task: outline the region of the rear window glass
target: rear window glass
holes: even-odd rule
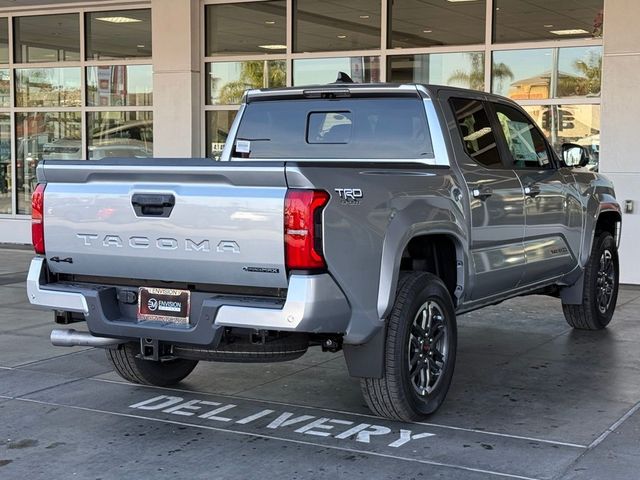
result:
[[[433,152],[423,102],[417,98],[391,98],[387,97],[331,100],[277,100],[259,101],[248,104],[242,117],[232,155],[244,158],[269,159],[343,158],[348,159],[412,159],[433,158]]]

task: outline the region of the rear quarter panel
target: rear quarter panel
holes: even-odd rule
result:
[[[352,308],[352,318],[345,336],[345,344],[363,344],[381,328],[393,302],[402,252],[411,238],[422,233],[449,233],[464,242],[464,217],[461,193],[451,168],[388,162],[375,163],[333,164],[291,164],[287,166],[287,179],[289,188],[317,188],[326,190],[332,196],[323,213],[324,252],[329,271],[345,294]],[[362,197],[353,202],[342,199],[335,190],[354,187],[363,191]]]

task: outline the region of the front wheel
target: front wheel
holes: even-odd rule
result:
[[[397,292],[396,299],[387,326],[384,356],[384,372],[382,378],[366,378],[361,380],[362,392],[368,406],[376,414],[384,417],[405,421],[421,420],[438,409],[443,402],[450,386],[455,364],[457,337],[456,319],[451,297],[442,281],[431,273],[411,273],[403,281]]]
[[[165,386],[173,385],[178,383],[189,375],[197,365],[198,361],[178,358],[165,361],[152,361],[139,358],[140,348],[139,344],[133,343],[127,343],[118,346],[118,349],[106,349],[106,355],[116,372],[124,379],[130,382],[144,385]]]
[[[584,271],[584,286],[582,303],[578,305],[563,304],[563,313],[568,324],[574,328],[586,330],[597,330],[605,328],[611,321],[617,301],[619,281],[618,256],[615,240],[609,232],[601,232],[595,236],[590,257]]]

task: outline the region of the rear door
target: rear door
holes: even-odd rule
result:
[[[443,100],[450,106],[444,109],[451,117],[447,118],[457,163],[468,187],[470,202],[471,228],[471,255],[475,272],[475,280],[471,290],[471,299],[476,300],[513,289],[519,284],[525,263],[523,244],[524,228],[524,197],[520,181],[512,169],[505,167],[497,141],[497,133],[491,121],[483,96],[458,97],[453,93],[444,94]]]
[[[533,121],[519,109],[509,104],[498,102],[490,102],[501,127],[500,136],[505,145],[507,159],[523,186],[525,198],[525,233],[524,242],[526,266],[523,284],[531,284],[565,274],[575,266],[580,247],[582,223],[582,209],[572,175],[566,168],[558,168],[555,157],[543,135]]]

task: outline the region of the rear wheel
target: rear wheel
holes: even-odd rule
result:
[[[124,379],[130,382],[146,385],[163,386],[170,386],[178,383],[189,375],[197,365],[198,361],[178,358],[165,361],[156,361],[144,360],[137,357],[140,353],[140,348],[139,344],[133,343],[120,344],[117,349],[106,349],[106,355],[116,372]]]
[[[388,321],[384,358],[384,373],[382,378],[367,378],[360,381],[365,400],[372,411],[380,416],[406,421],[419,420],[436,411],[444,401],[452,379],[456,354],[457,334],[455,314],[450,295],[442,281],[430,273],[410,273],[398,289],[395,303]]]
[[[618,255],[615,240],[609,232],[600,232],[594,240],[591,255],[585,268],[583,298],[582,303],[578,305],[563,304],[563,310],[567,323],[574,328],[586,330],[598,330],[606,327],[611,321],[617,301],[619,277],[618,262]]]

